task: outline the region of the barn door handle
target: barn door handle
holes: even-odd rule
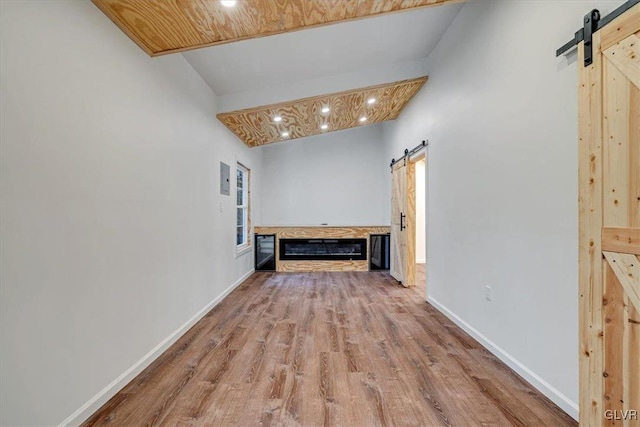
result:
[[[404,224],[404,220],[406,217],[407,216],[402,213],[400,215],[400,231],[402,231],[407,227]]]

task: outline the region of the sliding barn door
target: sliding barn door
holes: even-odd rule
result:
[[[392,167],[392,190],[391,213],[391,255],[390,272],[393,277],[405,286],[413,286],[415,279],[415,174],[415,165],[406,160],[395,163]]]
[[[579,256],[580,307],[580,423],[586,426],[612,425],[625,427],[640,426],[640,148],[640,3],[593,35],[593,63],[585,67],[583,43],[579,46],[579,154],[579,183],[580,233]]]
[[[392,166],[392,184],[391,207],[391,241],[390,248],[391,252],[390,275],[403,284],[406,272],[406,258],[407,236],[405,226],[406,220],[406,207],[407,177],[407,171],[406,162],[401,161]]]

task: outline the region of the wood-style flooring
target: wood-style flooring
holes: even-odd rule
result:
[[[157,360],[91,417],[84,425],[140,426],[144,425],[243,426],[487,426],[562,426],[578,424],[424,300],[424,287],[403,288],[385,272],[354,272],[350,273],[256,273],[211,311]]]

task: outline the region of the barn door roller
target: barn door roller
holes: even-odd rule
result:
[[[575,33],[574,38],[555,51],[557,57],[571,50],[582,41],[584,41],[584,67],[591,65],[593,61],[592,36],[593,34],[608,24],[616,18],[640,2],[640,0],[628,0],[623,4],[605,17],[601,18],[599,11],[595,9],[585,15],[583,22],[584,26]]]
[[[427,146],[428,146],[428,141],[423,140],[422,142],[412,149],[410,150],[405,148],[404,155],[397,159],[395,159],[395,158],[391,160],[390,167],[393,167],[393,165],[401,160],[405,161],[413,155]]]

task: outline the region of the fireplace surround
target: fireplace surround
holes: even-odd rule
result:
[[[279,239],[279,250],[280,260],[367,260],[367,239],[360,239],[352,238],[346,239],[342,238],[330,239]]]
[[[276,272],[301,272],[324,271],[368,271],[371,252],[370,245],[370,235],[387,234],[391,231],[389,226],[324,226],[256,226],[253,231],[259,235],[275,235],[276,239],[273,248],[276,260]],[[285,254],[286,260],[280,257],[280,241],[286,239],[317,240],[358,239],[366,245],[360,254],[349,254],[343,259],[318,259],[311,260],[301,259],[299,253],[296,257],[293,253]],[[319,254],[315,254],[314,258]]]

